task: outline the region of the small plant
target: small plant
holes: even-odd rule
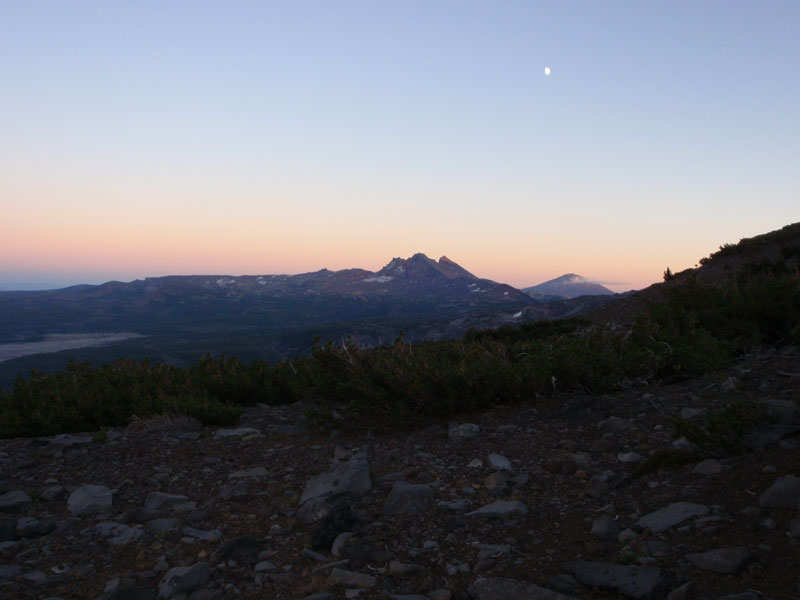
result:
[[[107,427],[103,427],[92,436],[92,441],[95,443],[102,443],[108,441],[108,433],[109,429]]]

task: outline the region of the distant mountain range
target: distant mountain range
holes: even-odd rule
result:
[[[63,368],[68,358],[103,362],[121,356],[180,364],[191,362],[206,353],[235,355],[244,360],[259,358],[277,360],[307,352],[317,334],[324,339],[339,339],[347,335],[357,336],[359,343],[370,346],[392,342],[402,330],[410,341],[464,335],[472,316],[502,313],[507,318],[536,303],[531,297],[510,286],[477,277],[446,257],[434,260],[420,253],[407,259],[395,258],[377,272],[362,269],[326,270],[296,275],[227,276],[221,275],[153,277],[126,283],[113,281],[98,285],[79,285],[56,290],[0,292],[0,385],[7,386],[15,375],[34,369],[50,370]]]
[[[506,324],[578,314],[606,301],[594,297],[566,300],[582,294],[611,294],[609,290],[572,274],[522,291],[511,286],[478,277],[443,255],[438,261],[419,253],[407,258],[394,258],[377,272],[357,268],[332,271],[326,269],[297,275],[259,275],[247,276],[201,275],[153,277],[125,283],[114,281],[98,285],[79,285],[55,290],[33,291],[0,291],[0,386],[7,387],[16,375],[33,369],[54,370],[63,368],[68,358],[104,362],[121,356],[179,364],[191,363],[204,353],[235,355],[243,360],[258,358],[274,361],[308,352],[316,336],[331,340],[353,335],[361,345],[370,346],[391,343],[401,331],[408,342],[460,337],[470,328],[490,328]]]
[[[595,295],[611,295],[615,293],[611,290],[598,283],[593,282],[586,278],[576,274],[570,273],[531,287],[524,288],[521,290],[533,298],[541,300],[570,299],[582,296]]]

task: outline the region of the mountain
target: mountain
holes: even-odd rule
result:
[[[0,386],[29,369],[62,368],[68,358],[102,361],[124,356],[184,364],[203,354],[234,354],[243,359],[261,358],[276,360],[307,351],[317,334],[328,340],[356,334],[365,346],[392,342],[401,331],[416,340],[464,335],[469,316],[501,311],[511,314],[535,303],[529,296],[508,285],[477,277],[445,256],[436,261],[419,252],[408,259],[394,258],[377,272],[357,268],[332,271],[327,269],[296,275],[253,275],[247,276],[201,275],[153,277],[129,282],[112,281],[99,285],[81,285],[57,290],[0,292]],[[450,328],[447,323],[461,323]]]
[[[534,298],[540,300],[569,299],[581,296],[594,295],[613,295],[615,292],[597,283],[592,282],[586,278],[576,274],[570,273],[537,285],[522,289],[522,291]]]

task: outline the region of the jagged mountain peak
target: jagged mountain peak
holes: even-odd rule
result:
[[[375,275],[397,277],[409,279],[423,279],[444,277],[448,279],[454,279],[460,277],[464,277],[477,280],[477,277],[444,255],[437,261],[420,252],[406,259],[395,257]]]

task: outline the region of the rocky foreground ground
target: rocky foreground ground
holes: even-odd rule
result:
[[[315,431],[303,420],[303,406],[253,407],[234,429],[205,428],[188,420],[151,419],[108,433],[0,441],[0,598],[216,599],[229,598],[325,599],[329,598],[466,599],[476,600],[594,598],[800,599],[800,354],[795,350],[765,350],[747,357],[732,369],[703,378],[664,386],[632,382],[628,389],[605,397],[561,390],[525,404],[462,416],[456,423],[437,423],[417,432],[390,434]],[[658,450],[692,452],[691,444],[676,437],[669,420],[679,415],[694,419],[737,399],[757,400],[774,415],[773,422],[751,432],[742,453],[702,452],[674,470],[635,471]]]

